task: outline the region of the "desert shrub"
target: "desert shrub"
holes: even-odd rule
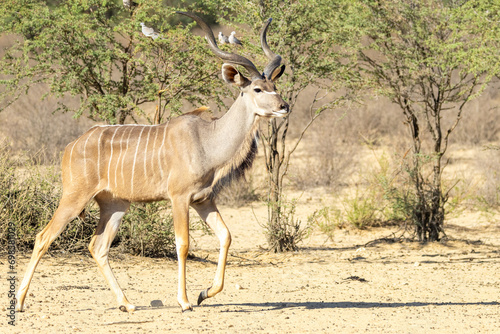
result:
[[[124,216],[117,239],[118,246],[124,251],[136,255],[151,257],[158,257],[173,256],[175,253],[175,237],[173,229],[173,217],[166,202],[162,201],[161,202],[143,203],[134,203],[131,207],[128,213]]]
[[[308,222],[310,227],[318,227],[321,232],[326,235],[329,240],[333,240],[335,229],[342,227],[338,224],[341,222],[340,216],[342,211],[327,206],[315,211],[308,218]]]
[[[0,150],[0,248],[5,251],[7,237],[4,236],[9,223],[15,224],[16,234],[16,245],[18,250],[27,251],[33,248],[36,235],[50,220],[58,205],[61,192],[61,186],[58,173],[54,167],[44,167],[34,164],[30,158],[25,156],[13,156],[8,146],[2,144]],[[53,250],[75,251],[84,249],[95,229],[95,218],[88,214],[86,219],[76,218],[63,232],[60,237],[55,240],[51,248]]]
[[[373,227],[398,225],[407,223],[412,221],[416,204],[406,176],[401,170],[402,167],[383,154],[379,157],[375,156],[378,163],[369,165],[368,169],[360,170],[358,177],[360,181],[355,186],[355,192],[338,198],[335,205],[325,207],[315,212],[309,217],[309,221],[330,239],[333,238],[335,229],[342,228],[348,228],[363,229]],[[399,161],[397,157],[393,160]]]
[[[380,220],[378,217],[378,211],[376,203],[376,199],[373,195],[375,193],[361,194],[357,193],[353,196],[349,196],[342,201],[342,208],[340,218],[346,223],[358,229],[362,229],[376,225],[379,225]]]
[[[357,190],[355,194],[344,198],[340,200],[340,206],[334,207],[325,207],[315,212],[309,217],[309,221],[316,226],[329,238],[333,238],[334,230],[338,228],[345,228],[350,227],[358,229],[363,229],[375,226],[379,226],[383,223],[381,219],[381,212],[379,208],[377,194],[371,191],[362,193]]]
[[[404,173],[401,163],[401,157],[395,155],[392,160],[384,153],[376,158],[377,163],[367,172],[367,181],[369,185],[373,190],[374,196],[378,198],[378,204],[380,211],[381,224],[386,225],[398,224],[403,221],[410,220],[413,214],[412,211],[416,204],[416,200],[411,191],[408,175]]]
[[[285,199],[280,205],[279,217],[275,220],[275,224],[268,223],[263,226],[268,243],[271,250],[277,253],[292,251],[298,251],[298,245],[307,235],[309,231],[309,226],[302,226],[302,222],[295,217],[296,208],[297,204],[297,200],[288,201]]]

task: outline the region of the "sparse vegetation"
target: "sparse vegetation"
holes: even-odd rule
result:
[[[303,57],[303,52],[317,42],[324,54],[329,48],[319,40],[294,49],[299,37],[307,39],[306,31],[302,37],[294,32],[301,29],[300,4],[291,1],[289,11],[275,15],[269,36],[271,48],[282,55],[288,69],[278,86],[293,108],[291,117],[264,130],[263,146],[268,172],[264,177],[249,175],[249,183],[236,183],[221,194],[220,203],[237,207],[265,197],[270,204],[267,232],[270,248],[275,251],[297,250],[298,242],[307,235],[299,204],[285,199],[286,190],[311,190],[319,187],[335,193],[336,202],[319,209],[308,221],[332,239],[336,228],[362,228],[390,224],[414,224],[413,236],[423,241],[443,237],[445,214],[465,204],[476,209],[497,209],[500,205],[500,177],[498,151],[484,148],[498,147],[500,128],[498,121],[498,80],[493,76],[498,69],[497,51],[491,60],[486,48],[498,44],[498,27],[487,24],[498,11],[498,4],[485,0],[478,1],[474,10],[489,9],[475,18],[484,22],[474,32],[490,42],[461,48],[469,37],[459,28],[474,26],[471,15],[451,16],[461,22],[437,19],[453,10],[463,14],[471,10],[472,2],[430,1],[376,1],[381,7],[372,9],[373,1],[339,1],[337,10],[344,11],[346,20],[328,21],[325,15],[318,16],[323,24],[333,24],[344,33],[330,36],[328,42],[359,53],[354,38],[364,38],[364,54],[353,53],[366,65],[362,70],[348,69],[371,78],[372,89],[363,98],[364,104],[323,114],[325,103],[331,101],[336,87],[330,86],[331,77],[322,77],[317,73],[336,70],[318,55]],[[50,88],[57,100],[40,100],[45,91],[31,88],[30,95],[8,95],[22,93],[12,76],[2,76],[0,96],[5,97],[1,110],[16,98],[21,98],[0,114],[0,132],[12,145],[1,148],[0,175],[0,236],[4,235],[4,222],[15,221],[19,236],[18,248],[31,249],[36,234],[50,219],[57,205],[61,191],[57,166],[51,166],[64,146],[89,125],[77,126],[68,115],[52,115],[56,102],[65,109],[89,114],[90,118],[111,123],[142,121],[152,123],[167,119],[171,110],[180,110],[182,97],[195,91],[208,96],[209,85],[198,77],[194,87],[168,86],[167,78],[143,75],[156,83],[144,88],[144,105],[133,102],[131,81],[125,93],[122,80],[131,77],[130,66],[117,80],[110,69],[126,60],[116,55],[125,46],[116,44],[111,59],[105,57],[100,78],[106,94],[96,93],[81,97],[81,88],[71,75]],[[174,245],[168,203],[133,205],[127,214],[114,244],[134,254],[149,256],[164,256],[172,253]],[[127,27],[122,26],[106,16],[104,11],[78,13],[80,19],[90,24],[85,15],[102,18],[105,24],[123,28],[119,33],[133,41],[140,52],[125,52],[145,70],[163,71],[166,67],[156,67],[150,61],[161,54],[166,65],[170,40],[155,44],[141,36],[138,28],[133,25],[145,15],[125,20]],[[96,208],[90,205],[84,219],[76,218],[53,245],[51,249],[85,250],[99,220]],[[245,4],[258,9],[250,19],[244,10],[238,20],[256,28],[243,36],[245,52],[252,53],[258,48],[256,36],[264,17],[270,16],[274,1]],[[420,45],[423,53],[409,52],[411,46],[396,44],[399,40],[383,22],[360,20],[357,5],[379,19],[392,20],[394,31],[406,35],[414,48]],[[199,57],[181,66],[181,70],[191,71],[213,56],[206,54],[205,41],[200,40]],[[441,29],[457,35],[456,44],[432,43],[432,33]],[[44,32],[24,26],[3,25],[32,43],[35,35]],[[25,48],[27,58],[22,60],[12,48],[4,61],[26,60],[34,45],[17,44],[19,50]],[[208,79],[218,84],[219,64],[206,63]],[[35,67],[25,69],[33,85],[45,63],[32,63]],[[459,177],[446,173],[458,163],[467,163],[469,171]],[[474,54],[467,73],[461,66],[468,55],[455,52],[457,48]],[[453,148],[465,148],[473,152],[466,160],[453,155]],[[422,13],[410,7],[431,4],[445,8],[434,14],[428,5]],[[180,46],[188,31],[175,29],[175,45]],[[162,26],[162,17],[154,16],[150,19],[162,29],[171,29],[171,25]],[[57,29],[67,21],[51,22],[47,29]],[[39,57],[53,57],[59,54],[46,49]],[[124,14],[118,2],[105,5]],[[3,67],[12,75],[23,67]],[[414,31],[409,28],[427,25],[435,28]],[[309,126],[307,136],[299,137],[305,125]],[[312,11],[315,4],[326,4],[320,1],[305,6]],[[100,58],[106,47],[94,50]],[[425,83],[433,83],[431,89],[424,89]],[[484,88],[486,93],[472,101]],[[295,150],[293,159],[286,148]],[[53,40],[56,36],[45,36],[45,41]],[[451,61],[450,68],[439,61]],[[158,95],[158,89],[172,88]],[[68,93],[76,95],[71,99],[61,93]],[[209,101],[219,104],[218,97]],[[147,53],[149,58],[144,59],[139,56]],[[392,47],[384,50],[384,43]],[[292,28],[286,22],[295,22]]]
[[[46,167],[33,164],[29,157],[22,155],[13,156],[8,146],[2,144],[0,150],[0,235],[4,236],[8,222],[15,224],[17,235],[17,246],[19,250],[24,251],[32,249],[36,235],[49,221],[58,205],[61,189],[58,172],[54,166]],[[90,215],[84,220],[78,218],[72,223],[53,244],[52,249],[57,250],[76,251],[84,249],[93,234],[95,227],[95,220]],[[6,245],[6,238],[2,237],[1,242],[2,250]]]
[[[278,253],[290,251],[298,251],[298,245],[307,235],[310,226],[303,226],[301,220],[296,217],[297,202],[295,199],[287,202],[286,198],[283,203],[279,203],[280,210],[278,219],[271,222],[278,225],[273,225],[269,222],[263,226],[265,231],[268,243],[271,251]]]
[[[259,196],[256,189],[255,190],[253,182],[253,178],[251,175],[249,178],[236,180],[227,187],[223,189],[221,193],[218,195],[217,202],[219,204],[227,205],[235,207],[240,207],[252,202],[259,200]]]
[[[334,234],[336,229],[341,228],[341,219],[339,218],[341,214],[340,210],[331,208],[333,207],[326,206],[316,211],[308,217],[308,223],[311,228],[317,227],[322,233],[326,235],[329,240],[333,241]]]
[[[173,230],[173,220],[168,203],[164,202],[154,202],[152,203],[137,203],[133,205],[124,217],[117,238],[119,243],[119,247],[125,252],[136,255],[152,257],[160,257],[175,256],[175,238]]]
[[[443,189],[442,176],[445,161],[443,158],[449,149],[449,138],[459,124],[464,114],[464,107],[472,100],[482,93],[486,86],[499,71],[498,50],[500,43],[500,33],[497,25],[491,29],[491,20],[498,18],[500,8],[491,1],[438,1],[434,0],[400,1],[357,1],[353,3],[347,25],[356,27],[346,41],[338,41],[357,55],[359,60],[357,69],[372,85],[374,91],[387,97],[400,108],[408,128],[410,141],[410,153],[404,163],[412,187],[413,205],[411,218],[419,241],[438,241],[444,234],[445,205],[448,200],[449,189]],[[442,121],[446,113],[449,122]]]

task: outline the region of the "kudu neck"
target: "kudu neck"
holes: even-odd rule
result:
[[[245,99],[240,95],[230,108],[221,118],[214,120],[211,129],[211,135],[207,139],[207,143],[212,147],[206,152],[210,152],[211,158],[215,165],[220,165],[230,160],[242,150],[254,136],[256,127],[257,117],[252,110]]]

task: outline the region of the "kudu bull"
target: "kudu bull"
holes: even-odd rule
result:
[[[33,253],[17,295],[17,310],[22,311],[26,295],[37,264],[50,245],[72,219],[78,216],[92,198],[98,203],[100,210],[100,219],[95,233],[89,245],[89,250],[116,297],[120,311],[134,312],[135,308],[126,298],[115,277],[109,264],[108,255],[110,246],[118,230],[122,218],[132,202],[144,202],[171,199],[172,206],[178,264],[178,291],[177,300],[183,311],[192,310],[186,294],[186,261],[189,245],[189,206],[193,207],[214,232],[220,242],[220,253],[213,285],[200,293],[197,304],[223,290],[226,261],[231,239],[230,233],[223,221],[215,204],[215,199],[219,191],[232,180],[241,176],[251,165],[257,150],[258,121],[262,118],[285,117],[289,112],[289,106],[276,91],[274,81],[282,75],[285,66],[281,64],[281,57],[270,50],[266,40],[266,34],[271,18],[263,25],[260,37],[262,49],[270,60],[262,75],[250,60],[242,56],[220,50],[217,45],[211,28],[200,18],[192,13],[178,12],[195,20],[203,30],[211,50],[225,62],[222,66],[222,76],[225,81],[239,87],[240,94],[231,107],[221,118],[208,121],[200,117],[197,112],[188,113],[173,119],[165,124],[151,126],[133,125],[95,126],[66,147],[62,161],[63,194],[58,207],[50,222],[36,237]],[[234,65],[244,66],[251,78],[246,78]]]

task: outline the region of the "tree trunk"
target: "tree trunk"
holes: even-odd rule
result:
[[[435,241],[439,241],[441,234],[445,232],[443,228],[444,220],[444,204],[441,186],[441,159],[442,155],[441,148],[441,135],[434,138],[435,142],[433,156],[432,182],[426,181],[423,175],[423,169],[424,161],[422,161],[421,142],[419,135],[418,119],[413,111],[408,109],[405,114],[412,133],[413,145],[413,161],[409,173],[415,188],[416,201],[412,216],[414,221],[416,235],[421,242]]]
[[[278,233],[280,233],[280,219],[281,207],[280,202],[281,198],[280,175],[280,157],[278,147],[278,128],[276,119],[272,119],[269,124],[268,151],[268,164],[267,162],[269,187],[268,198],[268,213],[269,225],[268,242],[274,252],[281,252],[282,250],[280,246]]]
[[[300,221],[294,219],[294,215],[296,206],[294,201],[286,201],[283,197],[283,178],[286,173],[288,160],[286,155],[285,146],[285,140],[287,129],[289,124],[287,119],[281,120],[272,119],[269,124],[267,137],[265,137],[265,145],[266,165],[268,173],[268,181],[269,185],[268,198],[268,210],[267,239],[271,251],[276,252],[294,251],[298,249],[297,244],[304,236],[303,229],[300,228]]]

